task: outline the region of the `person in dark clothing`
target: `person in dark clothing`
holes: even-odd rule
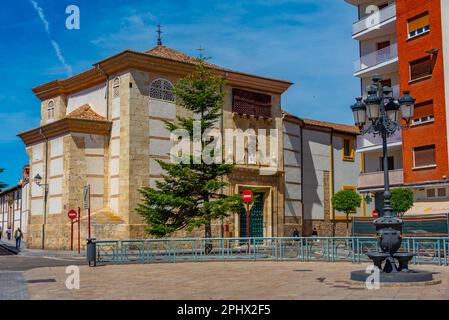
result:
[[[8,241],[9,240],[11,240],[11,228],[12,227],[8,226],[6,232]]]
[[[21,244],[21,240],[23,236],[23,234],[20,228],[18,228],[15,232],[14,236],[16,241],[16,249],[20,249]]]
[[[300,235],[299,231],[295,226],[293,233],[293,237],[300,237]]]
[[[314,237],[318,237],[318,232],[316,228],[317,227],[314,227],[312,232],[312,236]]]

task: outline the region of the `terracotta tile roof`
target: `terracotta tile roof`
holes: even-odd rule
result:
[[[336,123],[320,121],[316,120],[308,119],[303,119],[305,118],[302,119],[306,125],[310,125],[328,128],[335,129],[333,130],[344,132],[356,134],[360,134],[360,131],[358,127],[354,125],[348,125]]]
[[[167,47],[162,45],[159,45],[145,52],[147,54],[158,57],[165,58],[181,62],[193,64],[198,64],[199,60],[181,52]],[[207,62],[205,62],[206,65],[213,68],[224,69],[224,68],[218,66]]]
[[[70,113],[65,116],[65,118],[79,119],[92,120],[103,121],[107,119],[97,113],[87,104],[86,104],[79,107]]]
[[[287,112],[283,111],[283,113],[285,116],[300,120],[301,121],[306,125],[328,128],[332,129],[336,131],[344,132],[354,134],[360,134],[360,131],[358,127],[354,125],[348,125],[336,123],[321,121],[310,119],[301,118]]]

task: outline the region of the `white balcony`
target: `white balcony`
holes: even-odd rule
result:
[[[367,77],[371,76],[375,74],[383,74],[396,72],[398,69],[398,50],[397,43],[394,43],[389,46],[377,51],[375,51],[363,56],[355,62],[354,67],[354,76],[361,77]]]
[[[358,21],[353,24],[353,29],[352,33],[353,39],[360,40],[365,40],[389,34],[396,33],[396,6],[394,3],[378,11],[365,17]]]
[[[384,184],[384,174],[383,170],[378,172],[374,172],[359,174],[358,185],[358,189],[370,189],[383,188]],[[389,181],[391,186],[397,186],[402,185],[404,181],[403,176],[403,169],[396,170],[389,170]]]

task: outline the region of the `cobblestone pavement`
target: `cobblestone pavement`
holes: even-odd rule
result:
[[[0,272],[0,300],[23,300],[28,299],[27,286],[26,281],[21,272]]]
[[[35,268],[64,266],[73,265],[86,265],[85,258],[75,257],[56,257],[34,256],[10,255],[12,256],[0,256],[0,300],[17,300],[28,299],[27,282],[23,275],[23,271],[30,270]]]
[[[197,263],[112,265],[90,268],[86,266],[80,266],[80,289],[71,291],[65,288],[66,276],[64,267],[49,267],[30,270],[24,273],[26,280],[55,279],[54,283],[28,283],[29,299],[200,299],[304,299],[308,300],[345,299],[376,299],[449,299],[449,268],[436,266],[412,266],[416,269],[424,269],[432,271],[436,280],[442,280],[439,284],[433,285],[405,287],[384,286],[379,290],[369,290],[362,284],[349,281],[350,271],[364,269],[368,264],[301,262],[203,262]]]

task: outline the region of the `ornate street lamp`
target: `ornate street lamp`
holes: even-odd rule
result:
[[[367,87],[367,98],[362,101],[362,98],[357,98],[355,103],[351,108],[353,112],[355,124],[360,128],[361,134],[370,134],[382,136],[383,152],[384,190],[384,201],[383,216],[374,220],[374,223],[381,252],[370,252],[367,255],[381,271],[384,260],[383,274],[396,274],[396,278],[399,274],[409,273],[408,266],[409,261],[413,258],[413,254],[404,252],[396,252],[400,249],[402,241],[402,231],[403,221],[394,215],[390,202],[391,195],[390,190],[388,168],[388,161],[387,138],[403,128],[408,128],[413,116],[415,99],[406,90],[403,97],[396,101],[392,96],[392,90],[390,87],[381,85],[381,78],[375,75],[372,79],[373,83]],[[361,273],[357,271],[352,274],[353,280],[361,280],[364,276],[364,272]],[[400,113],[405,123],[404,127],[401,122]],[[395,265],[395,259],[399,261],[399,265]],[[429,277],[429,273],[425,273],[425,277]]]
[[[42,180],[43,180],[39,173],[38,173],[33,179],[37,186],[43,188],[44,192],[44,210],[43,215],[42,234],[42,249],[45,249],[45,226],[47,222],[47,207],[48,197],[49,187],[48,183],[43,183]]]

